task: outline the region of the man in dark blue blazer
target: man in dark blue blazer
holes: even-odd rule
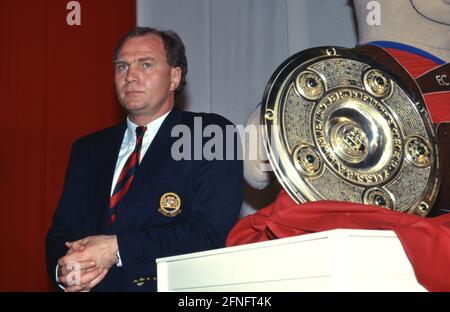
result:
[[[119,42],[114,58],[116,91],[120,102],[127,113],[126,122],[81,138],[74,143],[66,175],[64,190],[46,238],[46,257],[49,274],[59,287],[69,291],[156,291],[156,258],[223,247],[227,234],[237,220],[243,196],[242,162],[238,154],[238,136],[231,123],[219,115],[183,112],[174,107],[174,94],[183,88],[187,69],[184,45],[175,32],[139,27],[129,33]]]

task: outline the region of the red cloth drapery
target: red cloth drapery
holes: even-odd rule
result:
[[[274,203],[252,215],[246,217],[239,221],[229,234],[227,241],[227,246],[231,246],[258,242],[276,238],[280,238],[341,228],[348,229],[362,229],[393,230],[399,238],[414,270],[418,282],[429,291],[450,291],[450,214],[443,215],[435,218],[423,218],[378,207],[353,203],[332,201],[321,201],[296,204],[286,192],[282,190]]]

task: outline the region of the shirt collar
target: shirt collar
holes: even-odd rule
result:
[[[171,111],[170,109],[168,112],[147,124],[146,123],[147,130],[144,134],[144,138],[149,135],[155,135],[166,118]],[[139,126],[134,123],[127,117],[126,122],[127,120],[127,141],[131,143],[131,142],[135,141],[136,133],[135,129]]]

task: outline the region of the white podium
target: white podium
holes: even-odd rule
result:
[[[365,230],[333,230],[269,241],[157,259],[157,271],[158,291],[168,292],[177,291],[286,291],[426,291],[416,280],[412,267],[395,233],[391,231]]]

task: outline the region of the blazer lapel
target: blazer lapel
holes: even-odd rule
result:
[[[98,234],[110,233],[109,218],[109,206],[111,189],[116,163],[126,128],[126,123],[122,123],[112,130],[112,132],[103,142],[99,142],[97,151],[97,155],[102,155],[96,161],[96,166],[97,170],[95,173],[97,177],[94,204],[92,213],[96,216],[92,217],[93,223],[93,230]]]

